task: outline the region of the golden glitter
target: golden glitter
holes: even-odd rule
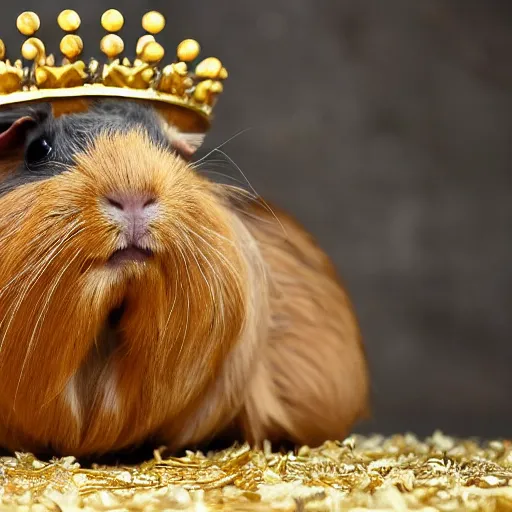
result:
[[[252,450],[246,445],[206,455],[189,452],[183,458],[164,458],[156,451],[154,459],[135,467],[98,467],[91,469],[81,468],[72,457],[43,462],[26,453],[0,459],[0,510],[20,510],[21,505],[30,510],[134,511],[193,510],[211,511],[232,510],[254,511],[275,509],[280,511],[403,510],[444,511],[467,510],[510,510],[512,506],[512,443],[504,441],[481,443],[471,440],[458,440],[437,433],[428,439],[420,440],[411,435],[387,438],[354,436],[343,442],[328,442],[316,449],[304,447],[294,452],[275,454],[266,446],[261,450]]]

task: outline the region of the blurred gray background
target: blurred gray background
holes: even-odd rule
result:
[[[62,35],[55,20],[63,8],[75,8],[80,12],[87,56],[98,55],[99,40],[104,33],[98,21],[104,9],[117,6],[125,15],[123,34],[130,54],[141,32],[140,17],[149,9],[158,9],[167,17],[167,29],[157,37],[169,52],[185,37],[198,38],[207,54],[221,57],[230,73],[207,144],[213,147],[241,130],[251,128],[224,148],[240,167],[260,194],[290,211],[311,230],[335,262],[349,290],[358,313],[372,369],[374,394],[374,420],[359,427],[360,431],[431,433],[436,428],[454,435],[509,436],[512,417],[511,387],[512,225],[512,6],[511,0],[384,0],[245,0],[64,1],[3,3],[1,35],[17,56],[22,39],[16,33],[15,18],[23,10],[36,10],[42,19],[41,37],[54,52]]]

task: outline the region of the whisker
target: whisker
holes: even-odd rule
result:
[[[58,275],[48,293],[47,294],[44,304],[36,322],[28,345],[18,381],[13,402],[13,408],[15,411],[15,407],[18,393],[25,367],[27,361],[35,338],[36,332],[40,324],[46,317],[51,298],[53,295],[64,274],[74,261],[75,261],[82,251],[80,249],[75,255],[61,271]],[[41,406],[42,409],[46,404],[46,403]]]
[[[238,287],[240,286],[237,278],[239,274],[232,264],[221,252],[202,237],[199,233],[195,232],[187,231],[193,235],[198,238],[212,250],[218,257],[221,261],[220,262],[231,274],[234,277]],[[243,290],[239,289],[240,294],[243,295]]]
[[[175,286],[173,293],[174,293],[174,298],[173,303],[169,312],[167,319],[162,335],[162,340],[165,340],[165,338],[170,320],[175,307],[178,295],[177,284],[177,280],[174,280]]]
[[[30,266],[26,266],[23,270],[11,278],[0,290],[0,297],[5,293],[12,284],[18,280],[21,276],[30,271],[35,270]],[[51,243],[41,247],[39,249],[40,252],[53,250],[59,243],[62,239],[54,241],[51,241]],[[47,233],[44,231],[38,235],[31,240],[29,244],[33,244]],[[77,225],[80,225],[80,223],[74,223],[75,225],[71,225],[69,231],[64,237],[68,236]]]
[[[63,245],[75,236],[79,234],[82,230],[78,230],[75,234],[71,229],[63,238],[59,240],[55,247],[49,253],[44,260],[42,260],[36,268],[35,274],[29,282],[25,286],[19,298],[14,305],[14,308],[11,312],[8,310],[0,323],[0,327],[3,326],[6,317],[10,312],[10,319],[3,333],[2,341],[0,343],[0,353],[13,320],[27,295],[53,260],[62,252],[64,248]]]
[[[37,273],[43,266],[50,257],[52,252],[57,249],[61,245],[62,239],[59,240],[53,241],[40,249],[40,252],[45,251],[50,251],[50,253],[46,255],[44,259],[40,260],[36,265],[34,270],[34,265],[28,265],[20,272],[12,278],[9,282],[4,285],[0,291],[0,297],[8,290],[9,286],[13,284],[20,277],[26,273],[32,271],[36,270]],[[72,228],[70,230],[65,236],[65,237],[72,232]]]
[[[228,174],[217,171],[209,170],[202,170],[201,172],[205,174],[219,176],[228,179],[241,185],[245,185],[246,184],[242,181],[234,177],[228,175]]]
[[[248,211],[238,207],[234,206],[232,208],[236,211],[240,213],[244,216],[259,222],[257,223],[260,223],[270,225],[275,225],[275,222],[266,218],[261,217],[253,213],[248,212]]]
[[[201,226],[203,227],[201,228],[203,232],[207,232],[204,234],[208,234],[212,237],[222,240],[226,242],[232,246],[236,247],[238,244],[217,232],[205,226]]]
[[[9,308],[0,324],[2,326],[8,314],[10,313],[10,318],[7,326],[3,334],[2,340],[0,344],[0,351],[1,351],[12,322],[29,292],[54,258],[64,250],[63,244],[78,234],[81,230],[76,233],[73,233],[74,226],[61,238],[49,254],[40,263],[36,268],[36,271],[34,276],[25,286],[20,297],[14,306],[14,309]],[[15,400],[7,418],[6,419],[6,424],[9,425],[11,420],[12,414],[15,410],[15,403],[20,381],[19,379],[15,394]],[[23,372],[23,367],[20,373],[20,379]],[[23,366],[26,364],[24,360]]]
[[[218,146],[217,147],[213,149],[200,159],[194,162],[193,162],[192,166],[195,167],[195,166],[203,161],[216,151],[223,147],[236,138],[241,135],[250,130],[252,128],[246,128],[236,133]]]
[[[225,331],[224,302],[223,294],[219,293],[215,296],[211,290],[212,304],[214,307],[218,307],[218,316],[222,324],[222,329],[224,333]],[[209,260],[207,256],[203,252],[199,246],[196,243],[194,247],[198,252],[201,257],[210,268],[214,276],[216,284],[216,288],[218,289],[218,284],[222,282],[216,270]],[[187,235],[187,239],[190,243],[191,241]],[[194,259],[198,260],[196,259],[194,254]]]
[[[188,285],[186,293],[187,301],[187,313],[185,330],[182,338],[182,342],[180,348],[177,358],[179,360],[185,343],[186,337],[188,330],[189,319],[190,309],[190,292],[191,284],[190,275],[188,269],[187,263],[182,250],[178,246],[178,251],[180,252],[185,268],[187,275]]]
[[[222,187],[224,191],[228,193],[229,197],[238,202],[245,201],[255,203],[259,203],[260,200],[263,201],[261,197],[256,196],[252,193],[242,188],[231,185],[224,184]],[[275,223],[274,218],[270,219],[259,216],[243,208],[237,207],[232,201],[229,207],[245,216],[261,223],[271,225]],[[287,237],[287,232],[283,230],[285,237]]]
[[[210,292],[211,298],[212,296],[212,301],[215,302],[215,296],[214,294],[210,283],[206,277],[197,258],[194,253],[195,253],[195,249],[198,249],[198,247],[195,247],[193,245],[189,251],[196,263],[196,265],[198,269],[202,276],[202,277]]]
[[[273,216],[280,226],[286,238],[288,238],[288,235],[283,225],[275,213],[271,208],[265,201],[256,191],[246,176],[236,162],[228,155],[223,151],[219,149],[214,149],[226,157],[236,168],[247,182],[248,185],[251,189],[254,194],[259,198],[266,208],[269,213]]]

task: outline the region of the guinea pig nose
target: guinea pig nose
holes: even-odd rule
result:
[[[109,206],[113,209],[126,212],[133,213],[141,212],[156,203],[156,199],[154,196],[147,194],[123,193],[113,193],[106,196],[106,200]]]

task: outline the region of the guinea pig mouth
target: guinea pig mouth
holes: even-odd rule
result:
[[[116,250],[111,256],[108,261],[108,266],[116,266],[120,265],[124,263],[133,262],[142,262],[146,261],[152,257],[153,253],[151,250],[143,248],[134,245],[130,245],[124,248]]]

